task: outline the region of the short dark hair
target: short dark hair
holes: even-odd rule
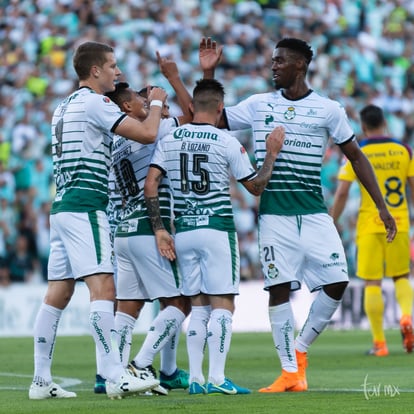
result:
[[[376,105],[370,104],[360,110],[359,115],[360,115],[361,123],[369,129],[375,129],[382,126],[385,122],[385,117],[382,109]]]
[[[92,66],[96,65],[101,67],[108,61],[106,54],[109,53],[113,53],[114,49],[110,46],[106,44],[97,42],[88,41],[83,43],[79,45],[75,52],[73,59],[73,65],[76,72],[78,76],[79,80],[83,80],[87,79],[90,75],[90,71]]]
[[[201,79],[196,82],[196,86],[193,90],[193,105],[195,111],[207,111],[216,110],[219,103],[223,102],[225,93],[223,85],[218,81],[214,79]]]
[[[284,38],[277,43],[275,48],[286,48],[291,50],[299,54],[304,57],[308,65],[311,61],[313,57],[313,52],[310,45],[304,41],[300,39],[296,38],[292,38],[286,37],[288,38]]]
[[[137,92],[140,96],[146,99],[148,98],[148,87],[150,91],[151,90],[155,88],[157,88],[159,87],[154,85],[150,85],[142,88],[138,91]]]
[[[123,102],[130,101],[133,93],[128,83],[126,82],[118,82],[115,86],[115,87],[114,91],[111,91],[104,94],[108,97],[121,108]]]

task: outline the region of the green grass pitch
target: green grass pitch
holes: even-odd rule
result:
[[[340,331],[328,329],[313,345],[309,352],[308,380],[309,390],[303,393],[259,394],[258,389],[271,383],[281,371],[270,333],[234,333],[225,374],[237,383],[253,390],[252,395],[202,395],[190,396],[185,390],[172,390],[168,396],[137,396],[111,401],[104,395],[93,394],[95,371],[94,345],[91,337],[58,337],[53,368],[54,381],[78,393],[77,399],[32,401],[28,399],[28,391],[33,371],[33,343],[31,338],[0,338],[0,413],[84,414],[127,413],[147,414],[241,413],[255,414],[264,413],[298,414],[382,413],[408,413],[414,410],[414,354],[406,354],[402,348],[399,330],[387,330],[387,336],[390,355],[382,358],[366,356],[365,351],[370,347],[371,337],[368,331]],[[188,368],[184,335],[180,340],[178,365],[183,368]],[[134,337],[133,352],[137,351],[143,339],[141,334]],[[153,365],[158,368],[157,359]]]

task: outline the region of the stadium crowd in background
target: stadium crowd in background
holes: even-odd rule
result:
[[[201,76],[198,67],[198,44],[202,36],[210,36],[224,47],[222,62],[215,73],[226,89],[225,105],[231,105],[252,94],[268,91],[271,87],[269,64],[275,42],[285,36],[300,37],[311,44],[316,56],[309,69],[308,76],[311,86],[345,105],[355,133],[362,135],[357,112],[368,103],[373,103],[383,108],[393,137],[414,147],[414,3],[410,0],[369,0],[365,1],[337,0],[265,0],[251,1],[221,0],[155,0],[148,2],[141,0],[0,0],[0,233],[0,283],[45,281],[49,248],[48,216],[54,189],[52,182],[50,119],[53,110],[61,99],[76,88],[76,79],[71,60],[75,47],[87,40],[103,41],[115,47],[119,66],[130,84],[137,89],[151,83],[167,88],[173,117],[179,111],[173,91],[159,71],[155,52],[175,60],[189,91]],[[257,199],[234,183],[233,192],[235,219],[240,238],[242,279],[261,278],[257,244],[256,223]],[[355,218],[359,203],[357,186],[352,188],[347,209],[341,218],[342,236],[349,258],[350,274],[354,274],[353,261]],[[322,183],[328,206],[332,203],[340,157],[338,150],[333,145],[328,151],[322,175]],[[250,154],[248,131],[239,136]]]

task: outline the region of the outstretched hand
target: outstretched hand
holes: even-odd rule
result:
[[[171,235],[167,230],[163,229],[161,230],[157,230],[155,233],[156,240],[159,252],[160,252],[161,256],[165,257],[171,261],[175,260],[176,258],[174,241],[172,236]]]
[[[223,46],[217,46],[217,42],[208,37],[207,38],[203,37],[200,42],[199,47],[199,58],[201,69],[205,72],[214,71],[218,65],[221,59],[223,50]]]

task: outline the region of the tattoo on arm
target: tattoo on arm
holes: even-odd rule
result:
[[[267,154],[261,167],[256,178],[253,183],[256,190],[261,193],[267,185],[272,173],[275,160],[268,155]]]
[[[155,197],[145,197],[145,200],[148,214],[154,233],[158,230],[161,230],[165,228],[161,217],[160,210],[159,197],[157,196]]]

